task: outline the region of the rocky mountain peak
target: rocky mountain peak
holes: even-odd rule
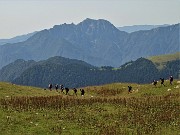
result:
[[[91,34],[99,32],[106,32],[119,31],[115,26],[108,21],[103,19],[93,20],[95,19],[86,18],[88,19],[86,19],[78,24],[76,25],[81,28],[81,30],[88,34]]]

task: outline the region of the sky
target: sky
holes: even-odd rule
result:
[[[77,24],[81,22],[87,18],[96,19],[104,19],[109,21],[117,27],[135,25],[146,25],[144,24],[152,25],[169,24],[173,24],[180,23],[180,0],[0,0],[0,39],[11,38],[19,35],[26,34],[31,32],[38,31],[51,28],[55,25],[59,25],[65,23],[73,23]]]

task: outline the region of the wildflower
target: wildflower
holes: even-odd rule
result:
[[[9,96],[6,96],[7,99]]]
[[[64,126],[63,131],[65,128]]]
[[[178,85],[175,87],[173,87],[178,89],[180,87]]]
[[[36,123],[35,126],[38,126],[38,123]]]
[[[57,121],[62,122],[64,120],[59,120]]]
[[[166,90],[168,91],[172,90],[170,89]]]
[[[178,81],[176,82],[180,84],[180,81]]]
[[[31,121],[30,123],[32,124],[34,122]]]
[[[38,115],[38,113],[35,114]]]

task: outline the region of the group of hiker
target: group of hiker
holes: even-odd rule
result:
[[[59,87],[61,91],[61,94],[62,92],[63,94],[65,89],[65,94],[68,95],[69,91],[69,88],[68,87],[64,87],[63,85],[58,86],[60,85],[56,84],[55,86],[55,90],[58,92]],[[165,86],[164,82],[166,80],[164,78],[160,78],[161,83],[161,87],[162,85]],[[173,76],[171,76],[169,77],[170,85],[172,85],[173,81]],[[82,96],[84,96],[85,92],[84,89],[80,89],[81,95]],[[128,86],[128,93],[131,93],[132,89],[132,86]],[[50,91],[52,91],[53,85],[51,84],[50,83],[48,87]],[[158,82],[159,81],[153,80],[153,84],[156,88],[156,86]],[[75,95],[77,96],[77,91],[79,91],[75,88],[73,88],[74,94]]]
[[[56,91],[58,92],[58,89],[60,89],[62,94],[63,92],[64,94],[64,90],[65,90],[65,94],[68,95],[70,89],[68,87],[64,87],[61,83],[61,85],[55,84],[54,86]],[[75,88],[73,88],[74,94],[74,95],[78,96],[77,95],[78,90]],[[84,96],[85,92],[84,89],[80,89],[81,95],[82,96]],[[51,92],[53,88],[53,87],[52,83],[51,85],[50,83],[48,87]]]
[[[164,78],[160,78],[161,83],[161,87],[162,85],[165,86],[164,82],[166,80]],[[170,85],[172,85],[173,81],[173,76],[170,76],[169,79]],[[132,86],[128,86],[128,93],[131,93],[132,91]],[[158,82],[159,81],[153,80],[153,84],[156,88],[156,86]]]
[[[166,80],[164,78],[160,78],[161,83],[161,87],[162,85],[165,86],[164,82]],[[170,76],[169,79],[170,85],[172,85],[173,81],[173,76]],[[153,84],[156,88],[156,86],[158,82],[159,81],[153,80]]]

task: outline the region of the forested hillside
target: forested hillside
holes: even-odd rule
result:
[[[79,87],[93,85],[98,85],[116,82],[124,82],[147,83],[151,83],[154,79],[158,80],[160,77],[169,78],[170,75],[172,75],[176,78],[178,78],[178,72],[180,68],[179,65],[180,60],[176,60],[174,61],[168,62],[165,68],[161,70],[157,69],[153,62],[144,58],[141,58],[135,61],[132,61],[125,64],[118,68],[114,68],[109,66],[97,67],[91,65],[87,63],[82,61],[65,58],[56,56],[58,57],[53,57],[46,60],[37,62],[33,61],[28,61],[18,60],[13,63],[8,65],[1,70],[0,69],[1,77],[0,77],[1,81],[7,81],[12,82],[17,84],[34,86],[43,87],[47,87],[49,83],[58,84],[63,84],[68,87],[72,88],[73,87]]]

